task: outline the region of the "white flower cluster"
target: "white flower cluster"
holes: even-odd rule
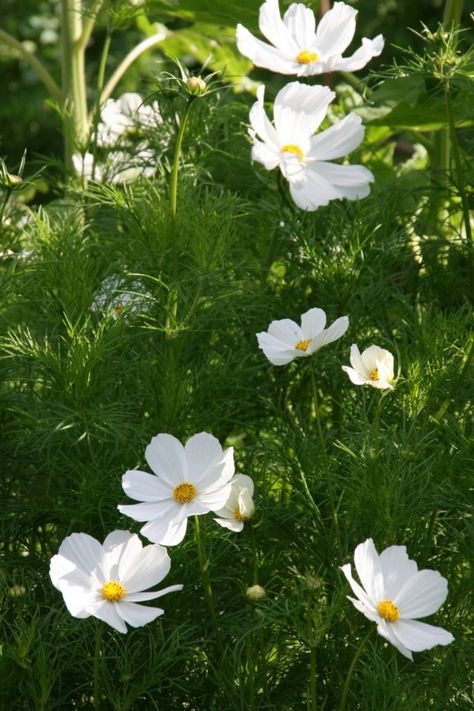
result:
[[[275,99],[273,108],[274,122],[270,122],[264,108],[265,86],[260,86],[257,92],[257,100],[250,112],[250,135],[253,142],[252,160],[260,162],[268,171],[278,167],[289,184],[291,196],[296,205],[304,210],[313,211],[335,199],[359,200],[369,195],[373,174],[361,165],[342,165],[331,162],[343,157],[358,147],[365,135],[360,118],[352,113],[318,134],[314,135],[325,118],[329,105],[336,95],[326,87],[305,85],[299,82],[292,82],[279,91]],[[259,12],[259,28],[270,44],[257,39],[242,25],[237,25],[237,44],[241,53],[252,60],[255,65],[281,74],[306,77],[334,71],[355,71],[365,66],[372,57],[380,55],[384,44],[381,34],[373,40],[363,38],[361,47],[350,57],[343,58],[342,54],[351,42],[355,32],[357,11],[343,2],[337,2],[323,17],[316,28],[315,14],[301,3],[292,3],[282,18],[277,0],[265,0]]]
[[[156,161],[154,153],[147,141],[142,135],[144,129],[152,129],[160,125],[162,121],[157,102],[148,105],[144,104],[141,96],[137,92],[124,93],[118,100],[108,99],[101,110],[95,134],[91,137],[102,154],[99,160],[90,152],[73,154],[73,162],[76,173],[84,178],[102,182],[107,180],[113,183],[122,183],[134,181],[140,176],[153,177],[156,169]]]

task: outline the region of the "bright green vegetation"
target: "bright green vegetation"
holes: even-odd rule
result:
[[[184,99],[156,94],[165,123],[148,140],[168,142],[155,179],[141,178],[127,185],[59,183],[60,170],[50,165],[43,180],[48,183],[48,203],[26,205],[19,190],[5,204],[0,267],[0,399],[2,486],[0,514],[0,709],[60,709],[233,711],[314,709],[337,710],[353,655],[372,626],[345,598],[351,592],[338,566],[351,561],[355,545],[372,536],[379,551],[392,544],[405,545],[420,567],[438,570],[449,582],[449,597],[437,615],[424,620],[452,631],[455,643],[416,654],[412,663],[373,633],[355,668],[346,709],[364,711],[472,710],[473,706],[472,485],[472,247],[465,217],[472,205],[472,116],[464,115],[473,95],[472,54],[439,74],[439,57],[458,57],[453,38],[437,35],[409,55],[398,53],[398,67],[385,74],[371,106],[364,100],[361,115],[369,126],[364,143],[350,162],[362,162],[376,174],[371,196],[357,203],[335,202],[310,214],[295,210],[282,200],[274,175],[251,165],[244,126],[253,97],[224,88],[194,100],[182,146],[176,216],[169,209],[170,176],[177,133],[175,112],[184,113]],[[215,634],[202,587],[192,520],[183,543],[168,550],[173,564],[164,584],[184,583],[183,591],[159,600],[166,614],[156,622],[122,636],[109,628],[103,630],[94,697],[94,659],[98,619],[72,619],[48,577],[49,560],[67,534],[82,530],[101,540],[116,527],[138,531],[140,525],[120,515],[116,506],[127,501],[120,484],[124,471],[137,467],[147,470],[143,451],[153,435],[166,431],[183,440],[202,430],[235,447],[236,470],[254,478],[256,515],[240,535],[223,530],[209,516],[201,517],[222,645]],[[255,334],[279,317],[295,319],[314,305],[326,310],[329,322],[345,314],[351,319],[347,335],[311,357],[277,369],[258,350]],[[363,348],[374,343],[394,352],[398,377],[395,389],[382,399],[375,389],[352,386],[344,372],[352,342]],[[123,293],[107,304],[96,302],[105,278],[115,274],[136,306],[122,308]],[[363,100],[360,93],[335,76],[341,115]],[[267,590],[264,600],[249,602],[245,589],[257,582]],[[441,134],[452,149],[444,164],[439,148]],[[320,433],[314,407],[313,375],[320,412]]]

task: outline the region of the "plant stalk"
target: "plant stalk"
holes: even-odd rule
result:
[[[94,707],[96,711],[99,711],[100,707],[100,659],[101,647],[104,624],[99,620],[96,632],[94,656],[93,681]]]
[[[339,711],[345,711],[347,699],[348,694],[355,666],[363,651],[366,645],[373,633],[375,628],[373,626],[369,632],[362,641],[357,650],[350,666],[346,677],[340,702]]]
[[[316,646],[312,645],[310,648],[310,684],[311,706],[311,711],[317,711],[317,706],[316,683]]]
[[[209,564],[206,557],[204,538],[204,534],[200,526],[199,518],[196,514],[194,517],[195,529],[195,537],[201,576],[204,593],[210,614],[216,638],[218,648],[221,655],[223,652],[223,643],[218,625],[214,599],[208,568]]]

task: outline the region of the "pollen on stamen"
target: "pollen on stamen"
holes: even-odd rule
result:
[[[181,504],[188,503],[192,501],[196,497],[197,493],[196,487],[192,483],[188,482],[183,482],[175,487],[173,491],[173,495],[176,501]]]
[[[378,370],[377,368],[373,368],[369,373],[369,379],[372,381],[376,381],[379,379],[379,375]]]
[[[238,506],[234,511],[234,517],[237,521],[241,521],[243,522],[247,521],[249,517],[241,513],[240,509]]]
[[[296,349],[301,351],[306,352],[306,351],[313,339],[308,339],[306,340],[302,340],[297,342],[295,346]]]
[[[297,55],[296,60],[299,64],[306,65],[310,63],[319,61],[319,57],[316,52],[312,52],[308,50],[303,50]]]
[[[283,153],[291,153],[297,155],[301,162],[304,160],[304,154],[300,147],[298,145],[294,144],[286,144],[279,150]]]
[[[109,581],[103,585],[100,592],[103,598],[110,602],[117,602],[122,599],[125,594],[125,589],[123,585],[115,581]]]
[[[389,622],[394,622],[400,619],[400,613],[398,607],[390,600],[382,600],[377,606],[377,610],[383,619]]]

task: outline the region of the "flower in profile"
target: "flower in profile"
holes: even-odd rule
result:
[[[353,39],[356,27],[357,10],[342,2],[336,2],[331,10],[324,14],[317,26],[313,11],[300,3],[292,3],[281,19],[278,0],[266,0],[260,8],[259,19],[259,30],[271,44],[266,43],[254,37],[246,28],[239,24],[236,33],[238,49],[257,66],[286,75],[308,76],[335,71],[355,71],[364,67],[372,58],[381,54],[384,44],[383,36],[379,35],[372,40],[363,37],[362,46],[352,55],[343,59],[342,55]]]
[[[264,85],[257,89],[257,99],[250,112],[250,135],[253,141],[252,159],[259,162],[268,170],[278,167],[289,183],[291,195],[297,206],[305,210],[314,210],[332,200],[343,199],[356,200],[367,196],[370,191],[369,183],[374,179],[373,174],[361,165],[341,165],[328,162],[342,157],[356,148],[363,140],[364,130],[360,118],[352,113],[317,135],[313,135],[325,117],[328,107],[335,94],[326,87],[305,85],[298,82],[291,82],[278,92],[274,105],[274,125],[269,121],[264,108]]]
[[[127,471],[122,478],[123,491],[131,498],[142,503],[127,505],[119,505],[118,510],[137,521],[147,521],[140,532],[150,540],[165,545],[176,545],[182,541],[186,533],[188,517],[218,511],[224,507],[231,492],[231,480],[234,474],[233,448],[223,450],[218,440],[205,431],[191,437],[184,447],[173,435],[161,433],[154,437],[146,448],[145,457],[154,475],[137,470]]]
[[[301,326],[290,319],[272,321],[267,332],[261,332],[257,334],[259,347],[273,365],[286,365],[296,358],[310,356],[326,345],[340,338],[347,330],[349,323],[348,317],[344,316],[337,319],[329,328],[325,329],[326,317],[324,310],[317,308],[313,308],[301,315]]]
[[[342,369],[348,374],[352,384],[361,385],[367,384],[378,389],[393,389],[392,383],[394,379],[394,359],[392,354],[387,350],[374,345],[370,346],[366,349],[361,354],[356,344],[351,345],[350,359],[351,367],[342,365]]]
[[[231,492],[223,508],[216,511],[218,518],[213,519],[221,526],[235,532],[239,532],[243,530],[244,522],[248,520],[254,515],[255,507],[253,500],[254,485],[252,480],[249,476],[237,473],[231,481]]]
[[[355,565],[362,587],[353,579],[350,563],[341,567],[357,599],[349,597],[354,606],[370,620],[376,622],[378,633],[397,648],[406,658],[413,659],[411,652],[423,651],[438,645],[446,645],[452,642],[454,638],[452,634],[444,629],[418,621],[419,618],[435,613],[446,600],[448,589],[447,580],[437,571],[427,569],[418,570],[416,562],[408,558],[405,546],[390,546],[379,555],[376,550],[372,538],[357,546],[354,555]]]
[[[71,615],[77,618],[95,617],[102,620],[121,633],[127,633],[126,623],[136,628],[145,625],[164,613],[162,608],[144,606],[140,603],[158,598],[170,592],[181,590],[183,586],[179,584],[154,592],[142,592],[160,583],[170,570],[170,559],[165,548],[157,544],[143,547],[138,536],[127,531],[117,530],[107,536],[103,544],[86,533],[72,533],[62,543],[57,554],[50,561],[50,575],[53,585],[62,593],[66,605]]]

